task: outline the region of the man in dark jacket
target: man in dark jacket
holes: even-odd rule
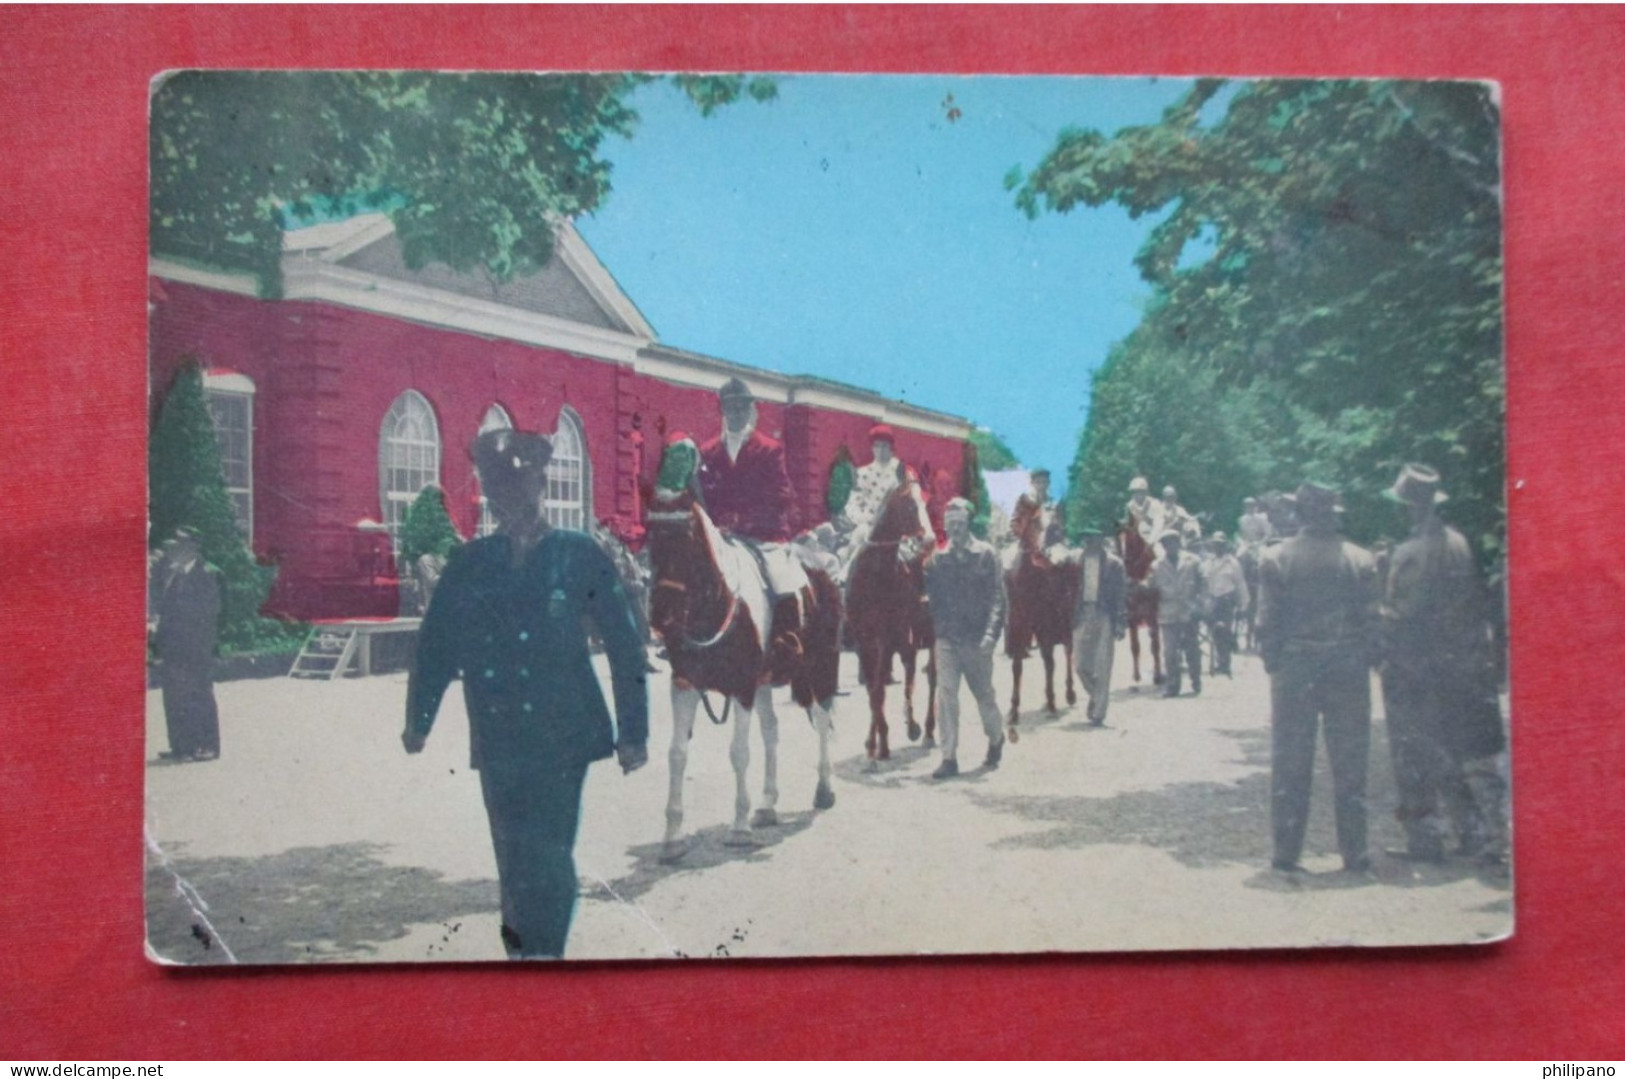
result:
[[[220,752],[218,712],[212,684],[221,600],[218,572],[202,560],[197,534],[188,528],[181,528],[168,545],[154,581],[155,621],[153,636],[170,750],[162,756],[182,761],[216,759]]]
[[[1299,534],[1268,550],[1262,563],[1257,628],[1265,666],[1271,677],[1273,868],[1297,873],[1309,814],[1314,758],[1320,727],[1324,727],[1332,775],[1337,837],[1345,868],[1354,873],[1368,871],[1366,794],[1371,721],[1370,672],[1376,658],[1378,635],[1378,588],[1374,561],[1367,551],[1343,539],[1340,533],[1341,501],[1334,489],[1305,482],[1292,498],[1302,529]]]
[[[450,680],[461,676],[471,728],[472,767],[479,771],[491,828],[501,890],[504,943],[511,958],[546,958],[562,956],[578,888],[573,854],[587,765],[616,753],[625,773],[647,761],[647,694],[644,650],[623,584],[611,561],[587,533],[549,528],[539,509],[552,447],[544,436],[502,429],[478,436],[472,452],[498,529],[491,535],[458,548],[444,572],[422,624],[409,688],[403,744],[409,754],[421,751]],[[585,619],[593,621],[610,662],[618,725],[612,722],[590,659]]]
[[[783,444],[758,431],[755,398],[742,379],[730,379],[718,392],[724,428],[718,436],[700,445],[700,483],[707,511],[718,528],[731,535],[767,544],[787,544],[792,538],[793,491],[788,474]]]
[[[1387,496],[1407,507],[1414,532],[1392,552],[1385,593],[1382,682],[1389,739],[1408,847],[1388,853],[1415,861],[1438,862],[1445,858],[1446,813],[1453,824],[1462,853],[1497,861],[1506,855],[1503,791],[1498,756],[1505,748],[1486,593],[1476,561],[1463,535],[1440,521],[1436,507],[1447,499],[1437,472],[1425,465],[1407,464]]]

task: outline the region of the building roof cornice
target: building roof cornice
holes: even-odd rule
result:
[[[806,405],[858,414],[892,425],[944,437],[967,438],[974,425],[960,417],[887,398],[873,391],[814,376],[786,374],[665,345],[656,340],[654,330],[570,223],[561,223],[556,251],[563,264],[601,306],[632,332],[610,329],[341,265],[340,261],[394,232],[386,214],[364,214],[344,221],[327,223],[285,233],[282,265],[284,299],[327,303],[421,324],[546,347],[629,366],[639,373],[667,382],[714,391],[733,376],[744,379],[759,398],[785,405]],[[245,296],[259,296],[259,282],[253,274],[223,271],[157,255],[150,259],[150,274],[162,279]]]

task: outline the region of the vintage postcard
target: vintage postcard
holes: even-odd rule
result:
[[[1158,78],[175,71],[155,80],[151,97],[150,490],[146,815],[147,955],[168,964],[764,957],[1485,943],[1513,932],[1506,672],[1502,205],[1498,90],[1476,82]]]

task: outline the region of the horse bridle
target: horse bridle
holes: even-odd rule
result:
[[[723,588],[728,597],[728,606],[720,626],[712,636],[702,641],[694,641],[689,637],[685,619],[681,642],[669,642],[685,651],[694,652],[705,651],[719,644],[736,622],[741,603],[739,596]],[[680,523],[692,521],[691,513],[684,511],[651,511],[646,514],[646,520],[655,523]],[[687,586],[684,582],[668,578],[658,578],[655,585],[656,591],[663,588],[674,591],[687,592]]]

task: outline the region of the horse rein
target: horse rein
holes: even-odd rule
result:
[[[734,625],[741,604],[739,597],[723,587],[728,597],[729,603],[720,626],[712,636],[702,641],[695,641],[688,637],[686,622],[682,632],[683,640],[675,645],[683,650],[695,652],[708,650],[720,643]],[[692,518],[688,511],[649,511],[644,519],[651,522],[671,524],[691,522]],[[669,578],[661,578],[656,581],[655,590],[665,589],[687,593],[687,583]]]

